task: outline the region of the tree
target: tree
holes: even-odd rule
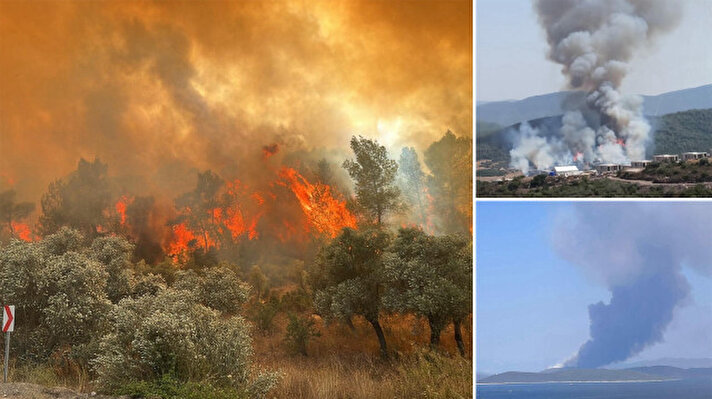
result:
[[[411,312],[427,319],[431,333],[430,342],[433,347],[439,345],[441,332],[450,322],[454,322],[456,329],[455,334],[459,350],[464,356],[464,348],[461,335],[460,324],[471,311],[472,279],[472,270],[471,257],[467,258],[468,241],[456,236],[431,236],[416,228],[401,228],[384,263],[384,274],[388,285],[382,301],[389,309],[396,312]]]
[[[218,237],[216,229],[215,210],[219,205],[218,194],[225,182],[217,175],[208,170],[202,173],[198,173],[196,186],[193,191],[183,194],[175,200],[176,207],[183,213],[178,222],[185,221],[190,229],[199,233],[203,244],[202,248],[206,251],[212,246],[212,239]]]
[[[412,207],[415,208],[415,214],[419,225],[424,225],[426,221],[426,202],[424,190],[425,188],[425,174],[422,169],[417,153],[413,147],[403,147],[399,161],[400,185],[404,196]]]
[[[428,185],[432,194],[436,199],[436,208],[440,216],[443,233],[471,233],[472,222],[472,139],[468,137],[457,137],[448,130],[443,137],[429,146],[424,153],[424,162],[433,174],[428,177]]]
[[[287,326],[284,341],[288,349],[292,353],[307,356],[307,346],[310,338],[322,336],[314,326],[314,320],[310,317],[306,318],[302,318],[290,313],[289,316],[289,322]]]
[[[381,295],[384,289],[382,257],[390,241],[389,234],[378,229],[361,231],[345,228],[342,233],[320,252],[310,272],[311,285],[314,291],[314,303],[317,313],[325,317],[332,318],[347,322],[356,315],[363,316],[373,327],[378,339],[382,356],[387,357],[387,344],[379,320],[382,308]]]
[[[77,169],[65,178],[56,181],[50,184],[47,192],[43,196],[41,202],[42,214],[39,220],[40,232],[43,236],[55,233],[64,225],[78,230],[88,239],[92,239],[98,235],[101,229],[106,227],[109,223],[104,211],[110,206],[111,199],[109,181],[107,176],[108,166],[97,159],[90,163],[83,158],[79,161]]]
[[[0,220],[7,228],[12,238],[16,238],[15,223],[28,217],[34,209],[34,204],[30,202],[23,202],[17,203],[15,200],[16,192],[13,190],[8,190],[0,193]]]
[[[389,159],[386,148],[380,145],[376,141],[354,136],[351,140],[350,145],[357,159],[344,161],[343,166],[355,182],[357,200],[359,204],[380,229],[386,214],[399,208],[399,202],[400,190],[396,187],[395,182],[398,166],[394,160]]]

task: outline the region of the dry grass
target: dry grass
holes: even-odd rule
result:
[[[309,357],[292,357],[287,355],[281,343],[285,321],[281,314],[276,321],[276,331],[269,336],[256,336],[255,341],[256,361],[259,366],[281,370],[283,378],[278,387],[269,394],[270,398],[316,399],[321,398],[468,398],[472,397],[471,320],[466,322],[463,331],[467,354],[465,359],[457,354],[452,327],[443,332],[439,353],[428,350],[429,334],[427,324],[410,316],[393,316],[382,319],[382,323],[390,349],[394,354],[390,360],[381,360],[378,355],[378,344],[371,326],[363,320],[354,320],[354,330],[338,324],[325,325],[322,320],[317,320],[317,325],[322,335],[309,344]]]

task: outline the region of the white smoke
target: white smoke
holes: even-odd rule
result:
[[[530,145],[536,142],[534,137],[515,140],[511,166],[526,172],[530,163],[539,167],[537,160],[554,159],[547,165],[564,164],[574,159],[586,162],[623,163],[645,158],[647,148],[651,141],[650,126],[643,116],[641,96],[621,94],[618,89],[628,70],[628,63],[637,50],[651,43],[655,36],[676,26],[681,16],[681,3],[664,0],[535,0],[535,9],[545,30],[550,47],[549,58],[563,66],[562,71],[567,77],[570,88],[588,93],[585,103],[580,105],[578,109],[568,110],[564,116],[558,138],[543,138],[544,142],[539,144],[535,152],[530,147],[519,150],[518,145]],[[584,113],[594,111],[595,117],[584,118]],[[557,143],[565,143],[567,150],[561,151]],[[537,158],[527,158],[528,153]],[[552,149],[557,151],[543,153]]]

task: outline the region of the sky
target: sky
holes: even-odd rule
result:
[[[560,72],[561,66],[546,59],[548,48],[544,31],[539,25],[530,0],[476,0],[476,83],[476,101],[492,101],[522,99],[527,97],[565,90],[566,81]],[[708,40],[712,32],[712,0],[679,0],[683,10],[682,22],[674,30],[658,38],[652,46],[635,55],[628,75],[621,86],[623,92],[645,95],[653,95],[712,83],[712,41]]]
[[[449,129],[459,136],[472,136],[472,3],[468,0],[440,1],[244,1],[28,1],[0,1],[0,153],[0,189],[15,188],[19,198],[36,201],[50,182],[74,170],[80,157],[108,162],[110,174],[141,175],[143,186],[182,181],[196,169],[244,175],[259,161],[264,145],[280,144],[280,154],[321,149],[346,152],[351,135],[363,135],[395,149],[396,157],[402,146],[415,146],[420,152]],[[172,187],[175,193],[186,189]]]
[[[570,214],[573,207],[601,206],[593,203],[541,202],[488,202],[478,201],[476,211],[476,257],[477,371],[488,373],[511,371],[539,371],[558,364],[572,356],[589,337],[588,305],[601,301],[607,303],[611,296],[605,285],[578,266],[564,259],[555,248],[555,223]],[[697,269],[683,267],[683,273],[691,287],[691,294],[674,313],[673,320],[664,333],[664,341],[648,348],[628,361],[651,360],[668,357],[689,358],[712,357],[712,342],[709,338],[712,331],[712,278],[703,276]],[[691,203],[668,203],[662,206],[683,207]],[[706,205],[712,213],[712,203]]]

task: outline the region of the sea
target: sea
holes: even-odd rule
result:
[[[657,382],[594,383],[547,383],[525,384],[488,385],[476,385],[476,399],[712,399],[712,379],[687,379]]]

